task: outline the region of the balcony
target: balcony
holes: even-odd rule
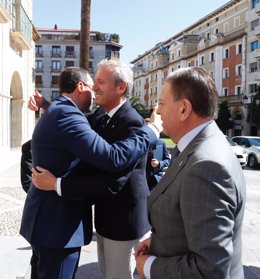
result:
[[[43,57],[44,56],[43,51],[39,52],[36,52],[35,55],[37,57]]]
[[[74,51],[66,51],[65,53],[65,57],[74,58],[76,57],[76,52]]]
[[[260,35],[260,25],[256,26],[256,27],[254,31],[255,31],[255,37],[256,35],[259,39]]]
[[[31,42],[32,44],[32,23],[24,9],[21,4],[19,0],[16,0],[15,3],[13,12],[12,25],[11,39],[13,44],[22,50],[28,50],[32,47]]]
[[[59,57],[58,58],[62,57],[61,51],[51,51],[51,57],[55,57],[53,58],[57,57],[55,58]]]
[[[43,72],[43,68],[42,67],[40,68],[35,68],[35,70],[37,73],[42,72]]]
[[[51,72],[58,73],[62,71],[61,68],[59,68],[51,67]]]
[[[255,11],[258,15],[259,17],[260,15],[260,3],[257,3],[255,7]]]
[[[260,48],[258,48],[254,50],[254,58],[259,59],[260,57]]]
[[[0,23],[5,23],[11,21],[12,17],[11,16],[11,4],[10,0],[0,0]]]

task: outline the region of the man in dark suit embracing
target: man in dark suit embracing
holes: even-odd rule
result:
[[[153,131],[145,126],[126,140],[110,145],[92,130],[85,116],[80,110],[88,109],[91,105],[93,98],[93,81],[85,70],[73,67],[65,69],[61,74],[59,82],[60,94],[59,98],[52,103],[38,122],[35,128],[32,139],[32,165],[36,170],[38,165],[48,169],[58,176],[67,176],[81,158],[94,166],[103,170],[116,173],[125,168],[135,165],[138,160],[150,147],[150,141],[155,145],[156,137]],[[27,239],[38,258],[37,270],[39,279],[69,279],[74,278],[78,263],[81,246],[89,243],[92,235],[92,227],[91,204],[80,198],[70,199],[58,196],[56,192],[48,192],[37,189],[34,185],[31,185],[26,198],[22,219],[20,233]]]
[[[109,195],[101,191],[97,192],[95,187],[87,187],[89,181],[83,177],[89,167],[82,161],[70,176],[61,179],[61,193],[63,197],[80,196],[103,196],[95,200],[95,224],[97,235],[98,255],[99,267],[103,279],[113,279],[117,278],[132,279],[135,265],[133,254],[133,247],[138,243],[139,239],[149,231],[150,227],[148,223],[146,210],[147,206],[147,198],[149,194],[149,190],[147,185],[145,168],[146,164],[146,156],[139,160],[136,164],[125,171],[117,174],[117,176],[124,185],[117,195]],[[101,106],[92,114],[87,117],[93,129],[97,132],[110,143],[125,139],[131,135],[144,124],[143,119],[131,105],[128,99],[133,83],[133,74],[131,69],[125,64],[119,61],[111,61],[103,60],[98,65],[98,69],[93,87],[96,95],[96,104]],[[48,183],[48,171],[41,169],[42,173],[35,178],[35,184],[42,189],[47,189],[43,186]],[[99,182],[94,181],[95,184]]]

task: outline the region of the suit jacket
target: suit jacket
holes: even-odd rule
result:
[[[152,236],[150,250],[150,254],[157,256],[151,267],[151,275],[153,279],[161,278],[168,279],[173,278],[184,279],[244,279],[241,257],[241,231],[246,197],[245,182],[244,176],[239,163],[222,133],[214,121],[199,133],[171,165],[157,187],[153,191],[148,202],[149,219],[152,226]]]
[[[108,189],[103,189],[104,183],[100,182],[101,176],[104,178],[104,174],[100,174],[99,170],[92,183],[92,187],[86,187],[90,178],[78,177],[78,175],[85,175],[87,169],[88,171],[90,167],[82,162],[77,169],[81,168],[81,172],[73,172],[74,175],[62,179],[61,190],[62,188],[62,195],[66,196],[83,194],[88,197],[101,196],[94,200],[95,206],[95,223],[96,231],[101,235],[107,238],[120,241],[136,239],[144,235],[150,228],[147,216],[147,199],[149,192],[146,180],[146,155],[139,160],[135,166],[132,166],[125,171],[119,173],[115,176],[113,173],[112,178],[118,182],[115,187],[112,183],[108,181],[106,187]],[[133,132],[143,126],[144,122],[142,118],[131,105],[127,100],[118,110],[109,121],[107,126],[103,129],[101,129],[102,116],[105,114],[102,108],[97,109],[94,114],[88,117],[92,128],[97,131],[100,135],[110,143],[112,143],[126,138],[133,134]]]
[[[95,133],[91,128],[85,116],[70,100],[61,95],[57,100],[53,102],[49,108],[38,122],[35,128],[32,139],[32,154],[33,166],[41,166],[50,170],[54,175],[59,177],[68,174],[71,168],[77,164],[80,158],[102,169],[117,172],[125,167],[133,165],[137,161],[140,156],[145,154],[149,145],[149,137],[155,144],[156,138],[153,132],[145,127],[141,129],[132,137],[124,142],[117,143],[111,146]],[[55,191],[47,192],[39,190],[32,186],[29,190],[26,199],[22,219],[20,233],[27,239],[30,244],[51,247],[77,247],[86,244],[91,240],[92,228],[91,205],[84,200],[67,199],[64,197],[59,197]]]

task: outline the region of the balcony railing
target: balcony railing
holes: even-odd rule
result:
[[[259,16],[260,14],[260,3],[257,3],[255,7],[255,11]]]
[[[12,19],[11,12],[12,4],[11,6],[11,1],[9,0],[0,0],[0,23],[5,23],[11,20]]]
[[[51,57],[62,57],[61,51],[57,52],[59,51],[51,51]]]
[[[75,51],[66,51],[65,53],[65,57],[68,57],[75,58],[76,54]]]
[[[32,36],[32,23],[24,9],[20,2],[20,0],[16,0],[13,9],[13,14],[12,27],[11,38],[13,42],[17,45],[19,45],[22,50],[28,50],[31,48]]]

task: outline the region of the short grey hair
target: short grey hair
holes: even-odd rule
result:
[[[107,67],[105,66],[111,67],[114,69],[114,73],[115,83],[118,84],[121,82],[125,82],[127,85],[126,89],[123,95],[127,98],[129,97],[133,87],[133,72],[131,68],[125,63],[119,60],[112,60],[102,59],[97,65],[98,70],[101,67]]]

